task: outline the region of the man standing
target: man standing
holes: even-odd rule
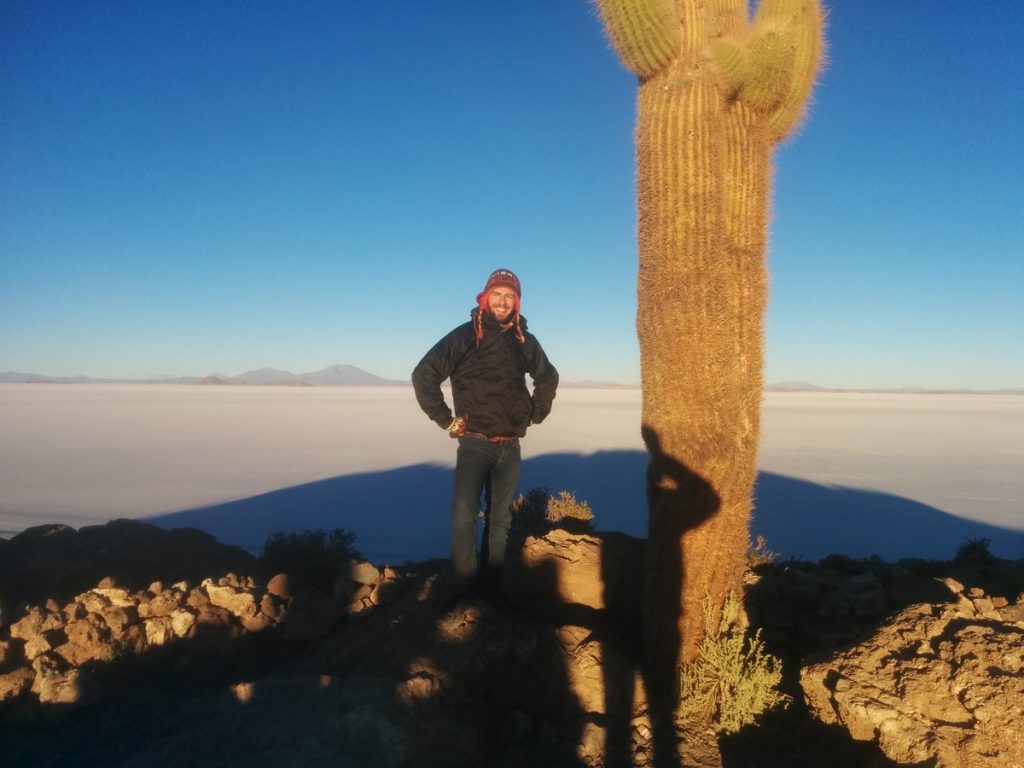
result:
[[[468,322],[455,328],[430,349],[414,370],[411,378],[419,405],[428,416],[458,442],[452,510],[451,561],[456,587],[467,588],[477,576],[476,526],[482,490],[487,490],[487,535],[484,542],[487,571],[484,586],[498,586],[507,546],[512,504],[520,476],[521,459],[519,441],[531,424],[539,424],[549,414],[559,378],[536,338],[527,331],[526,320],[520,313],[522,291],[518,277],[507,269],[497,269],[489,277]],[[454,411],[445,402],[440,385],[450,377]],[[534,385],[532,397],[526,386],[525,373],[530,375]]]

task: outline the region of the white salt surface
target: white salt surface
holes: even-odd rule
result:
[[[410,388],[312,388],[217,386],[0,384],[0,535],[9,536],[37,523],[64,523],[77,527],[123,517],[147,519],[165,527],[195,526],[256,552],[272,531],[344,527],[357,533],[357,545],[376,562],[446,555],[449,499],[455,444],[418,409]],[[967,537],[989,537],[993,553],[1024,558],[1024,397],[977,395],[903,395],[769,392],[765,398],[754,532],[766,534],[770,548],[787,556],[817,558],[833,552],[854,555],[950,557]],[[640,393],[635,390],[561,389],[551,416],[523,440],[523,490],[543,484],[553,492],[567,488],[593,505],[599,528],[645,534],[644,468],[647,460],[639,435]]]

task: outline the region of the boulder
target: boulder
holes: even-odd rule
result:
[[[939,768],[1007,768],[1024,766],[1024,737],[1017,726],[1024,718],[1024,624],[994,620],[968,600],[964,603],[941,605],[922,604],[908,607],[878,628],[869,639],[823,658],[811,658],[801,672],[801,684],[810,709],[822,722],[843,725],[856,740],[875,741],[889,758],[901,764],[924,764]]]
[[[372,563],[367,561],[350,561],[347,573],[348,579],[355,583],[370,586],[376,585],[381,578],[380,570]]]
[[[144,622],[146,641],[149,646],[160,646],[169,643],[175,636],[172,619],[169,617],[157,617],[148,619]]]
[[[258,612],[256,600],[252,593],[231,585],[218,586],[207,580],[203,585],[212,604],[224,608],[238,618],[253,619]]]
[[[0,703],[10,699],[18,698],[29,691],[35,677],[35,673],[30,667],[21,667],[5,674],[0,674]]]
[[[88,661],[108,658],[111,653],[111,632],[109,628],[98,614],[89,614],[88,616],[70,623],[65,628],[67,642],[55,648],[55,653],[65,660],[70,666],[78,666]]]
[[[45,704],[78,704],[83,698],[79,669],[68,665],[65,661],[55,654],[42,654],[33,661],[34,678],[30,690],[37,695],[39,702]]]
[[[272,577],[267,584],[266,592],[284,600],[289,600],[294,596],[293,587],[289,575],[285,573],[279,573]]]
[[[177,609],[170,615],[171,627],[175,636],[179,638],[184,638],[192,631],[196,624],[196,619],[195,615],[188,611],[183,609]]]
[[[27,641],[44,632],[63,627],[66,620],[62,613],[52,612],[40,607],[30,607],[24,617],[13,623],[10,628],[10,637]]]

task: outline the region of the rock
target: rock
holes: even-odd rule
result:
[[[349,612],[354,613],[358,613],[366,609],[374,606],[372,599],[374,588],[367,585],[360,585],[351,596],[349,600]]]
[[[85,617],[88,612],[82,604],[78,602],[70,602],[63,610],[65,619],[68,623]]]
[[[635,628],[640,624],[640,597],[643,580],[643,542],[621,534],[605,533],[591,535],[575,534],[556,528],[540,538],[528,537],[524,543],[521,555],[506,566],[505,587],[514,601],[523,606],[535,617],[560,623],[578,622],[579,614],[585,613],[604,627]]]
[[[798,568],[790,566],[784,566],[776,575],[779,590],[788,602],[796,603],[809,602],[820,595],[826,588],[825,581],[818,575],[806,572]]]
[[[209,598],[205,591],[200,586],[188,592],[189,593],[185,600],[186,605],[191,608],[198,610],[210,604]]]
[[[289,575],[284,573],[279,573],[270,579],[266,588],[267,593],[280,598],[285,601],[289,600],[294,596],[293,589]]]
[[[146,641],[149,646],[159,646],[164,645],[171,641],[175,636],[171,617],[157,617],[148,619],[144,622]]]
[[[81,605],[84,610],[89,613],[97,613],[111,605],[110,600],[105,596],[94,591],[90,591],[79,595],[75,599],[75,603]]]
[[[139,611],[133,606],[124,607],[110,606],[102,609],[97,613],[109,630],[112,638],[116,639],[122,636],[127,630],[129,626],[137,622],[140,617]]]
[[[408,585],[396,575],[394,577],[382,579],[378,584],[374,586],[370,596],[370,600],[374,605],[385,606],[393,603],[400,598],[405,591]]]
[[[108,658],[111,652],[111,631],[98,614],[89,614],[88,616],[68,624],[65,630],[67,642],[56,648],[55,652],[65,660],[70,666],[78,666],[88,661]],[[118,634],[123,634],[123,630]]]
[[[862,643],[806,665],[801,674],[801,683],[810,709],[822,722],[842,724],[855,739],[875,741],[889,758],[901,764],[926,764],[939,768],[1001,768],[1024,765],[1024,737],[1016,726],[1024,717],[1024,626],[978,617],[967,619],[958,605],[915,605],[901,611]]]
[[[959,595],[963,593],[965,589],[964,584],[950,577],[942,579],[942,583],[946,586],[953,595]]]
[[[11,625],[9,634],[13,638],[28,641],[37,635],[50,630],[61,628],[66,622],[64,614],[56,612],[51,612],[39,607],[30,607],[25,616]]]
[[[0,674],[0,703],[10,699],[15,699],[28,692],[31,687],[36,673],[30,668],[26,667],[22,667],[4,674]]]
[[[184,594],[180,591],[172,589],[162,591],[149,600],[144,602],[139,605],[139,615],[143,618],[169,616],[182,606],[184,599]]]
[[[869,571],[842,581],[838,588],[841,595],[849,602],[854,615],[861,617],[883,615],[888,609],[888,600],[886,592],[880,579]]]
[[[355,583],[370,586],[375,586],[382,577],[377,567],[372,563],[365,561],[361,562],[357,561],[350,561],[348,568],[348,578]]]
[[[180,608],[170,614],[171,628],[175,636],[179,638],[187,637],[196,625],[196,619],[195,615],[188,611]]]
[[[54,629],[41,632],[27,640],[23,649],[23,653],[28,660],[32,661],[39,656],[52,650],[65,642],[66,638],[63,629]]]
[[[252,593],[244,591],[237,587],[228,585],[218,586],[211,584],[205,584],[206,591],[212,604],[224,608],[239,618],[250,619],[255,618],[258,612],[256,601]]]
[[[77,704],[83,699],[79,669],[68,666],[64,660],[54,654],[42,654],[33,661],[34,678],[30,690],[37,695],[41,704]]]
[[[260,606],[260,612],[276,623],[282,620],[286,612],[284,601],[280,598],[268,592],[261,597]]]
[[[262,632],[274,623],[271,618],[262,613],[258,613],[251,617],[247,616],[238,617],[244,629],[249,632]]]
[[[119,607],[129,606],[134,608],[138,604],[138,600],[132,597],[127,590],[122,587],[93,587],[92,593],[106,598],[111,605],[115,605]]]

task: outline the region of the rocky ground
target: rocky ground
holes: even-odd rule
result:
[[[719,737],[703,729],[680,732],[648,702],[637,658],[643,542],[619,534],[579,535],[561,531],[526,540],[505,581],[510,600],[469,599],[451,607],[453,591],[440,562],[383,568],[351,562],[329,593],[260,571],[260,562],[197,531],[164,532],[125,520],[76,532],[56,525],[33,529],[0,547],[0,762],[38,766],[86,765],[447,766],[826,766],[868,768],[887,766],[1024,766],[1024,745],[1013,727],[1024,712],[1024,611],[1021,564],[983,559],[930,566],[832,558],[821,563],[767,564],[749,577],[746,612],[784,666],[785,684],[795,703],[735,735]]]

